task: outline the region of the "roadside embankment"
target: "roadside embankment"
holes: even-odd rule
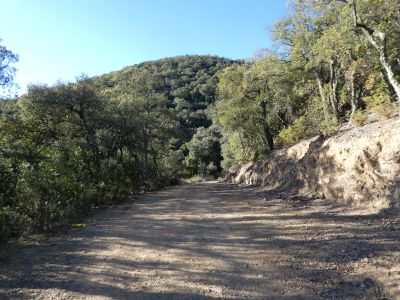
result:
[[[227,180],[237,183],[255,184],[270,188],[295,191],[305,195],[309,195],[321,197],[338,202],[367,206],[380,209],[400,206],[399,196],[400,192],[400,118],[370,123],[362,127],[344,129],[334,136],[327,138],[317,136],[303,141],[290,147],[273,152],[259,164],[248,163],[227,175]]]

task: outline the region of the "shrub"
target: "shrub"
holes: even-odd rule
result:
[[[301,140],[302,139],[310,135],[312,132],[309,130],[306,118],[303,116],[294,121],[292,125],[288,127],[281,130],[278,135],[276,143],[278,144],[282,143],[285,144],[294,144]]]
[[[374,112],[387,119],[393,116],[397,110],[396,104],[392,102],[391,101],[390,97],[387,93],[381,92],[380,92],[371,96],[365,97],[363,99],[366,104],[367,110],[373,112]]]
[[[363,125],[364,125],[365,121],[367,121],[368,117],[368,115],[360,110],[356,110],[352,116],[351,115],[351,120],[350,120],[352,125],[355,126],[359,127]]]
[[[214,164],[216,163],[210,162],[208,166],[207,167],[207,174],[215,177],[218,175],[219,171],[218,167]]]
[[[29,230],[31,221],[28,217],[13,210],[9,207],[0,207],[0,242],[5,241],[11,237],[16,237],[20,235]]]

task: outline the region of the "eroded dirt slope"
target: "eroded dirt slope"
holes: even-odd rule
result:
[[[0,262],[0,299],[244,299],[400,299],[400,230],[398,214],[382,213],[373,215],[341,207],[334,207],[325,201],[230,184],[206,183],[179,186],[144,195],[130,204],[105,211],[93,218],[85,228],[72,229],[55,236],[48,236],[11,254]]]
[[[362,127],[342,127],[339,133],[331,137],[317,136],[300,142],[290,147],[275,151],[269,155],[261,162],[257,164],[248,163],[240,169],[231,169],[232,173],[226,178],[238,183],[255,184],[287,190],[298,191],[305,195],[315,194],[332,201],[356,205],[378,210],[393,207],[400,208],[400,118],[397,117],[393,119],[370,123]]]

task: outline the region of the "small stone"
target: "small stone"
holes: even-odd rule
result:
[[[362,261],[360,262],[364,263],[368,263],[369,261],[367,257],[364,258],[360,260]]]

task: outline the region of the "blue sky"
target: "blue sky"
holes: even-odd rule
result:
[[[51,84],[58,80],[72,80],[78,75],[84,73],[90,76],[102,74],[144,61],[165,57],[188,54],[211,54],[235,59],[251,57],[256,49],[270,45],[268,28],[286,13],[286,0],[98,0],[0,0],[2,13],[0,20],[0,36],[5,46],[20,56],[20,61],[16,66],[18,70],[16,82],[24,86],[28,83],[46,83]]]

